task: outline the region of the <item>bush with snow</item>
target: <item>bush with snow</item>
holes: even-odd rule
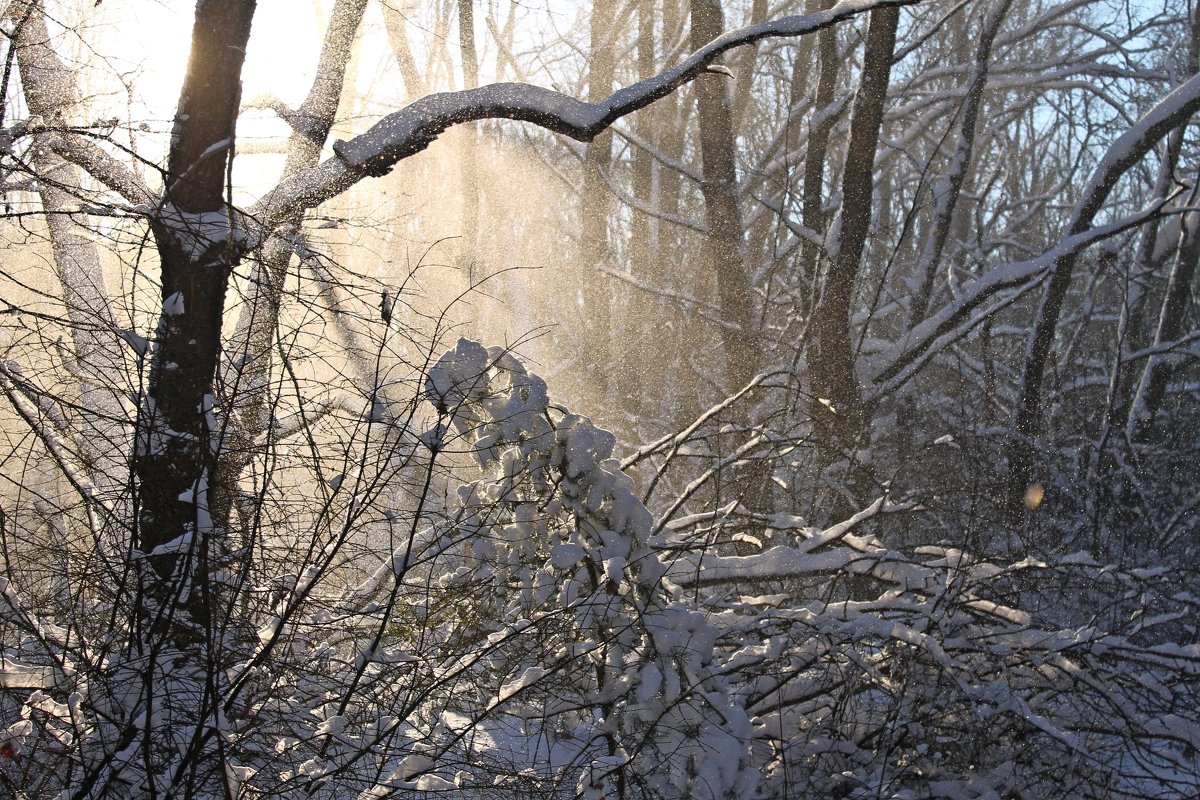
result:
[[[139,581],[126,580],[112,593],[74,584],[31,604],[5,579],[0,604],[5,646],[0,667],[0,781],[19,797],[413,797],[448,791],[463,797],[823,798],[828,797],[1188,797],[1200,786],[1196,703],[1200,648],[1189,642],[1198,598],[1170,587],[1171,571],[1124,571],[1078,554],[1053,563],[988,561],[951,547],[888,548],[884,522],[908,508],[884,497],[847,522],[824,530],[810,530],[785,513],[764,520],[777,543],[750,553],[691,534],[703,514],[659,526],[614,456],[615,437],[550,402],[545,383],[504,350],[462,340],[427,371],[422,392],[432,412],[400,449],[405,468],[422,479],[421,501],[404,511],[382,507],[370,518],[360,497],[346,505],[368,523],[347,529],[350,537],[400,530],[368,569],[338,560],[350,541],[312,539],[304,568],[257,562],[250,582],[212,575],[228,607],[189,637],[186,599],[164,597],[162,621],[133,613]],[[1087,586],[1117,611],[1081,624],[1047,601],[1055,587]],[[136,576],[144,560],[130,557],[124,568]],[[475,473],[456,480],[443,463]]]

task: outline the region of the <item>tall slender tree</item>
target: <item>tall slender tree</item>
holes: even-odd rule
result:
[[[747,384],[758,370],[757,321],[753,288],[747,260],[742,217],[738,199],[735,144],[729,88],[718,74],[698,82],[697,88],[703,175],[701,189],[705,203],[707,261],[715,277],[720,312],[724,323],[721,335],[725,353],[725,373],[731,391]],[[691,43],[697,49],[724,31],[724,14],[720,0],[693,0],[691,7]]]
[[[815,413],[827,423],[820,445],[826,452],[826,460],[833,461],[844,448],[852,448],[861,441],[866,418],[857,372],[854,340],[851,328],[852,302],[859,285],[859,270],[872,219],[875,157],[879,144],[899,19],[898,8],[881,8],[871,13],[862,70],[853,106],[851,128],[842,178],[842,200],[819,299],[810,326],[811,341],[808,362],[814,394],[827,403],[814,406]]]

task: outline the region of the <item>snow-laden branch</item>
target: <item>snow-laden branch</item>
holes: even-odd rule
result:
[[[428,95],[387,116],[359,136],[332,145],[336,156],[285,180],[261,200],[251,212],[269,224],[274,217],[299,207],[310,208],[348,189],[364,177],[385,175],[396,163],[424,150],[444,131],[455,125],[491,118],[525,121],[580,141],[590,141],[617,120],[664,97],[709,71],[729,75],[728,69],[712,63],[725,52],[769,38],[802,36],[828,27],[853,16],[882,7],[914,4],[918,0],[843,0],[831,9],[807,15],[794,15],[725,32],[673,68],[622,89],[599,103],[589,103],[544,87],[518,83],[498,83],[467,90]]]
[[[1017,288],[1023,291],[1044,280],[1061,258],[1079,252],[1094,244],[1139,226],[1162,214],[1166,200],[1160,200],[1143,210],[1110,223],[1064,237],[1056,246],[1029,260],[1008,263],[990,270],[964,287],[956,300],[912,329],[901,344],[903,349],[889,364],[879,366],[871,387],[865,394],[868,404],[895,390],[935,354],[970,331],[995,309],[982,313],[975,313],[986,301],[1000,291]]]
[[[136,205],[154,205],[158,200],[138,175],[103,149],[82,136],[58,133],[52,135],[42,143],[58,155],[87,171],[91,176],[119,194],[130,203]]]
[[[1068,229],[1071,234],[1077,233],[1088,227],[1107,199],[1118,179],[1132,166],[1143,158],[1151,147],[1170,131],[1180,126],[1200,110],[1200,75],[1196,75],[1175,89],[1144,115],[1111,145],[1094,171],[1079,202],[1074,209]]]
[[[885,495],[851,517],[824,530],[808,534],[798,544],[776,546],[757,554],[745,556],[732,556],[700,551],[690,551],[677,555],[670,561],[668,574],[673,582],[684,587],[736,583],[743,586],[753,581],[787,579],[801,576],[826,575],[848,569],[855,572],[876,572],[886,580],[899,583],[910,589],[923,587],[928,581],[928,570],[898,570],[896,553],[881,546],[875,539],[849,535],[858,525],[883,513],[910,510],[912,505],[891,503]],[[776,514],[770,519],[769,527],[780,530],[806,529],[787,514]],[[652,543],[661,546],[667,543],[660,540]]]

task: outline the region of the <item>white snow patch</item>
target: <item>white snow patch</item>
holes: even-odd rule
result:
[[[580,545],[568,543],[557,545],[551,548],[550,564],[556,569],[568,569],[581,561],[584,556],[584,550]]]
[[[228,244],[244,245],[248,239],[237,214],[229,210],[197,212],[185,212],[170,204],[165,204],[159,213],[159,222],[170,230],[172,236],[190,259],[196,260],[218,247]]]
[[[176,291],[165,299],[163,305],[163,315],[174,316],[185,314],[185,307],[184,296],[181,291]]]
[[[149,340],[145,337],[130,330],[119,330],[118,334],[122,340],[132,348],[136,352],[139,357],[145,357],[149,349]]]
[[[529,667],[514,681],[504,684],[500,689],[495,705],[502,703],[510,698],[525,688],[535,683],[543,677],[546,673],[545,669],[538,667]]]

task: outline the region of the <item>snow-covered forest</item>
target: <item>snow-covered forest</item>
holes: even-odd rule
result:
[[[1200,796],[1200,147],[1200,13],[1190,0],[6,0],[0,17],[0,798],[61,800],[446,797],[482,799],[1193,798]]]

